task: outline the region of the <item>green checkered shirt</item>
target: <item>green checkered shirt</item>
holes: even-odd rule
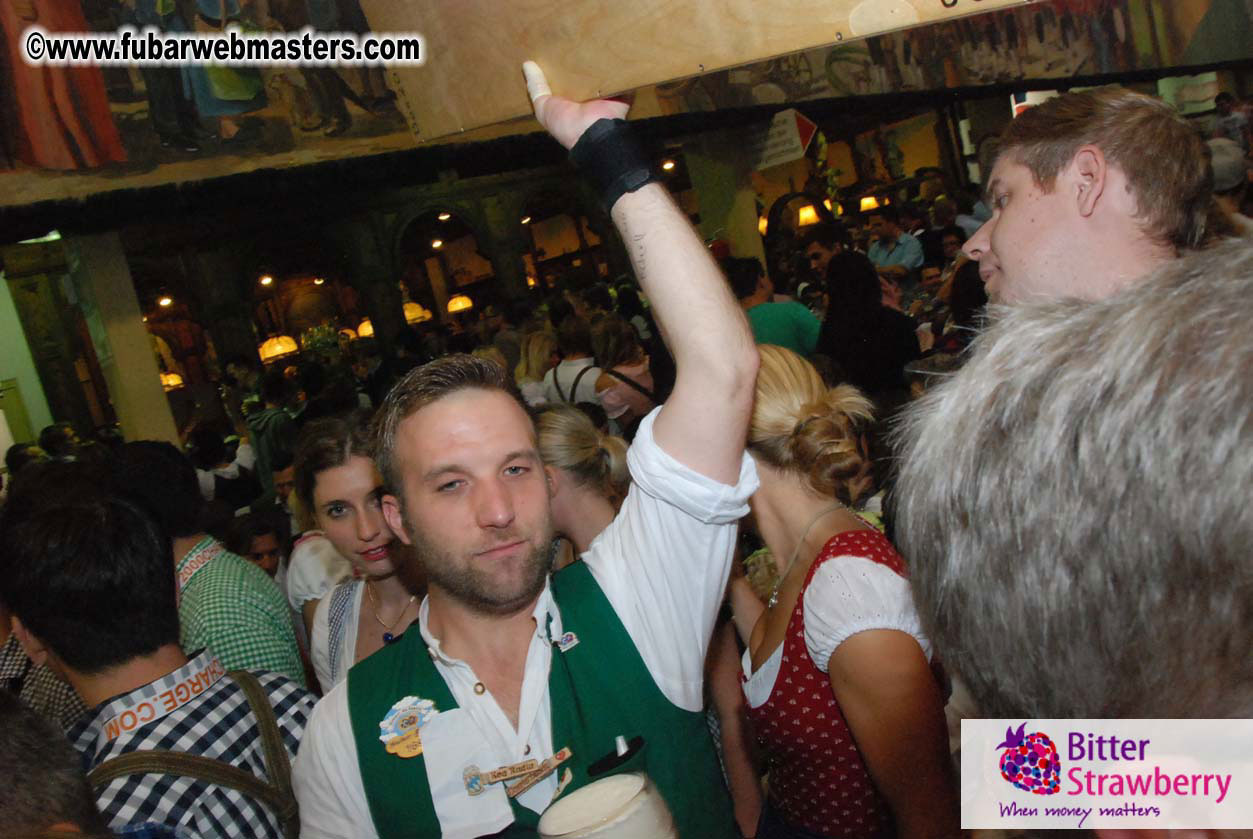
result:
[[[284,675],[305,686],[305,675],[285,597],[272,579],[260,568],[232,553],[210,536],[205,536],[178,562],[177,571],[180,595],[179,606],[181,645],[189,653],[206,648],[217,656],[226,670],[242,669],[270,671]]]

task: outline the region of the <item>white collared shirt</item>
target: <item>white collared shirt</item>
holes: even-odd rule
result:
[[[705,653],[723,593],[736,536],[735,522],[747,512],[747,499],[759,485],[752,459],[744,455],[737,486],[727,486],[686,468],[659,447],[652,436],[655,411],[642,422],[627,458],[634,483],[616,518],[592,543],[582,557],[619,617],[662,693],[675,705],[693,711],[701,710]],[[444,839],[479,836],[500,831],[514,820],[501,783],[472,798],[465,792],[463,771],[470,763],[486,770],[532,758],[542,760],[566,744],[553,744],[548,682],[552,651],[547,627],[550,615],[552,638],[562,634],[561,619],[546,585],[533,610],[537,630],[528,651],[516,730],[488,691],[476,693],[477,676],[467,663],[446,656],[428,626],[428,602],[423,602],[417,623],[435,664],[457,701],[458,709],[443,710],[422,728],[423,755]],[[300,807],[304,839],[331,837],[376,837],[360,773],[348,707],[346,683],[341,683],[317,705],[295,765],[293,779]],[[517,798],[522,805],[541,813],[554,797],[557,772]]]

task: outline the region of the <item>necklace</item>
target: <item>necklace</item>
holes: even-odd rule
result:
[[[404,616],[416,599],[416,595],[411,595],[404,608],[390,625],[384,622],[380,617],[378,611],[378,604],[368,580],[365,584],[366,588],[366,593],[370,601],[372,612],[375,620],[384,630],[382,638],[384,645],[389,644],[395,641],[397,637],[392,631]]]
[[[800,551],[805,539],[818,521],[831,512],[844,507],[842,503],[837,502],[833,505],[825,508],[812,518],[803,531],[790,559],[772,590],[767,603],[767,608],[773,608],[777,603],[780,588],[787,578],[800,555]]]

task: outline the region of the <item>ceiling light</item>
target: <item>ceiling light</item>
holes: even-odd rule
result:
[[[443,245],[443,241],[440,239],[433,239],[431,242],[431,247],[434,249],[440,249]]]
[[[451,213],[445,212],[440,212],[437,217],[439,221],[444,222],[449,221],[452,217]]]
[[[661,164],[661,168],[665,171],[669,172],[675,169],[676,165],[675,161],[671,160],[666,160]]]
[[[878,200],[875,196],[871,195],[863,197],[860,201],[859,210],[864,213],[880,208],[880,204]]]
[[[273,282],[273,277],[267,274],[266,275],[262,275],[259,279],[260,284],[264,286],[270,286]]]
[[[325,280],[324,278],[320,277],[314,279],[314,281],[313,281],[315,285],[320,285],[324,284]]]
[[[521,224],[525,225],[530,223],[532,219],[531,216],[527,215],[522,218],[520,222]]]
[[[818,223],[819,217],[815,208],[812,204],[808,204],[801,207],[798,211],[798,226],[808,226]]]
[[[174,302],[172,298],[168,295],[164,295],[158,299],[158,305],[162,307],[166,307],[170,306]]]

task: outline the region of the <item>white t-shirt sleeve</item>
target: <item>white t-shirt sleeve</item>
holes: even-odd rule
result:
[[[804,595],[804,636],[809,655],[818,669],[825,673],[831,656],[840,644],[856,633],[879,629],[898,630],[914,637],[929,660],[931,655],[931,644],[922,630],[907,580],[882,564],[857,556],[839,556],[826,561],[815,573]]]
[[[351,565],[336,550],[330,540],[322,536],[310,536],[300,540],[291,553],[287,581],[288,600],[293,609],[300,612],[306,602],[323,598],[336,584],[351,575]]]
[[[304,839],[377,839],[358,765],[355,740],[352,733],[347,697],[347,683],[343,682],[331,691],[316,705],[305,731],[293,768],[292,779],[295,795],[300,807],[301,834]]]
[[[759,485],[753,460],[745,453],[736,486],[728,486],[700,474],[677,461],[658,446],[652,436],[656,409],[642,421],[627,457],[633,483],[616,518],[591,544],[583,558],[619,617],[662,693],[673,703],[692,712],[702,709],[705,652],[725,587],[737,532],[736,521],[748,512],[747,500]]]

